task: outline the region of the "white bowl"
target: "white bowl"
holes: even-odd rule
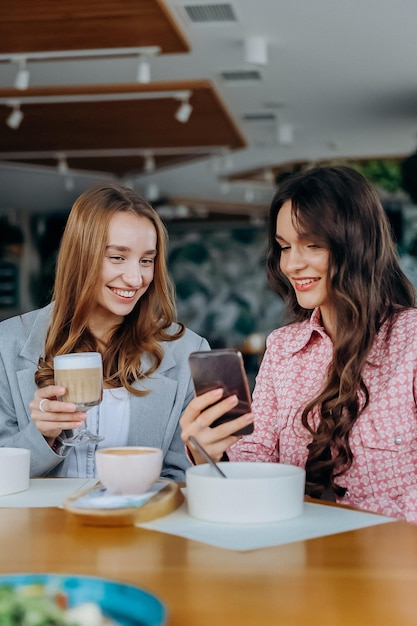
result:
[[[219,466],[226,475],[226,479],[219,476],[211,466],[207,464],[192,467],[186,470],[186,499],[190,516],[206,521],[228,523],[268,523],[293,518],[300,515],[303,509],[305,482],[305,469],[295,466],[277,463],[221,462]]]

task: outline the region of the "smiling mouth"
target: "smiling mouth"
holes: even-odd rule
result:
[[[314,278],[307,278],[309,279],[304,279],[298,280],[300,279],[294,279],[295,284],[302,286],[310,284],[314,282],[316,282],[320,279]]]
[[[307,291],[311,288],[316,284],[317,284],[320,279],[318,278],[308,278],[304,279],[294,279],[294,287],[296,291]]]
[[[136,293],[136,290],[124,290],[110,287],[111,291],[116,295],[123,298],[130,299],[134,297]]]

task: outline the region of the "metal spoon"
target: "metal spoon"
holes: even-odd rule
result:
[[[210,456],[202,446],[198,442],[193,436],[189,436],[189,440],[199,451],[204,457],[209,464],[214,468],[221,477],[226,478],[228,478],[227,477],[212,458]]]

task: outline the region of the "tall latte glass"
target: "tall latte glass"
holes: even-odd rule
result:
[[[66,393],[57,399],[62,401],[74,403],[78,411],[83,412],[95,407],[94,413],[96,430],[98,434],[99,414],[99,406],[102,400],[103,390],[103,375],[101,354],[97,352],[85,352],[64,354],[54,357],[54,373],[55,385],[66,387]],[[86,422],[84,426],[79,430],[75,436],[64,441],[64,445],[74,446],[84,443],[96,443],[104,438],[89,431]]]

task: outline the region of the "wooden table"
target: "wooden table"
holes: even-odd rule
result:
[[[158,595],[169,608],[169,626],[285,626],[290,625],[327,626],[397,626],[417,624],[417,526],[400,521],[331,536],[248,552],[235,552],[172,536],[133,527],[111,528],[82,526],[63,510],[55,508],[1,508],[0,513],[0,573],[51,572],[92,575],[120,580],[140,586]]]

